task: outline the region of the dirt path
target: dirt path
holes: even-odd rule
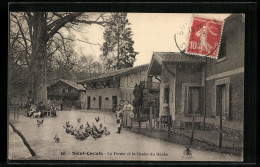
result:
[[[241,157],[231,155],[205,151],[192,150],[193,158],[189,159],[181,157],[184,150],[184,146],[175,144],[127,131],[122,128],[122,134],[115,133],[117,130],[115,123],[113,114],[108,112],[92,111],[58,111],[58,118],[44,118],[44,124],[37,128],[36,122],[37,118],[20,117],[15,126],[25,137],[34,151],[35,151],[38,156],[34,159],[49,160],[102,160],[149,160],[172,161],[204,161],[202,160],[211,161],[241,161]],[[83,141],[76,140],[74,136],[66,133],[63,127],[66,121],[70,121],[71,124],[75,126],[81,126],[77,122],[77,118],[81,118],[81,123],[85,125],[86,121],[87,121],[91,124],[96,122],[94,118],[100,116],[100,122],[112,133],[108,136],[103,136],[95,141],[92,137],[90,137]],[[53,139],[56,133],[60,139],[60,143],[55,143]],[[9,148],[13,149],[15,148],[11,147]]]

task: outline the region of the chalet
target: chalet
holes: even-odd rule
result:
[[[201,128],[204,124],[206,128],[213,128],[220,125],[220,115],[222,118],[223,129],[232,129],[235,131],[243,131],[244,107],[244,38],[245,30],[244,21],[242,15],[230,15],[225,21],[225,25],[223,32],[219,56],[218,60],[203,57],[187,55],[177,52],[153,52],[152,59],[148,71],[148,75],[158,76],[161,78],[160,89],[160,114],[162,111],[162,105],[164,100],[168,100],[170,113],[176,126],[183,126],[189,128],[191,124],[193,112],[195,115],[195,121]]]
[[[154,84],[155,82],[159,83],[153,78],[147,77],[147,71],[149,64],[139,66],[122,69],[104,73],[95,77],[89,78],[85,80],[80,81],[76,82],[83,85],[86,90],[87,102],[87,109],[111,110],[115,108],[117,104],[119,104],[121,99],[128,100],[131,104],[134,98],[133,91],[136,84],[139,85],[141,82],[146,87],[150,86],[151,90],[157,90],[159,93],[159,85]],[[146,84],[148,80],[150,84]]]
[[[73,107],[80,108],[84,108],[85,102],[85,96],[86,92],[85,88],[81,85],[75,83],[75,82],[67,80],[61,79],[47,86],[47,96],[49,103],[54,103],[55,105],[59,105],[62,103],[64,107],[68,109],[69,108]]]

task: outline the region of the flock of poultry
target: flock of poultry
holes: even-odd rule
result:
[[[98,129],[97,127],[93,122],[92,124],[94,125],[90,126],[88,122],[86,122],[86,126],[85,127],[82,123],[79,127],[72,127],[74,126],[70,124],[69,121],[67,121],[65,126],[62,126],[66,129],[66,133],[73,135],[74,135],[77,140],[81,140],[82,141],[91,136],[96,140],[96,139],[101,137],[103,134],[107,135],[111,134],[110,133],[105,126],[104,128],[102,124],[101,122],[101,125],[100,123]],[[95,121],[98,123],[100,119],[99,118],[95,118]],[[80,124],[81,120],[79,117],[77,120],[78,124],[79,122]]]

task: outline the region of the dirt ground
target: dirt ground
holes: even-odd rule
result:
[[[121,134],[116,133],[117,129],[115,123],[115,117],[113,113],[101,111],[57,111],[58,118],[48,117],[44,118],[44,123],[38,128],[36,121],[39,118],[31,118],[20,115],[18,121],[14,121],[10,120],[13,124],[24,136],[34,151],[36,152],[37,156],[31,157],[28,155],[29,151],[22,147],[21,140],[18,135],[12,134],[13,133],[11,128],[9,128],[9,159],[14,160],[34,159],[39,160],[129,160],[174,161],[241,161],[242,157],[233,155],[193,149],[192,152],[192,158],[183,157],[183,151],[185,150],[185,146],[172,143],[145,136],[143,135],[127,131],[123,129]],[[96,122],[94,118],[100,116],[100,122],[112,133],[108,136],[103,136],[96,140],[90,137],[83,141],[76,140],[74,136],[66,133],[64,127],[66,121],[70,121],[71,124],[75,126],[85,125],[87,120],[91,124]],[[56,134],[60,139],[60,143],[54,143],[54,137]],[[77,118],[81,118],[81,123],[77,124]],[[20,143],[20,147],[17,147],[18,143]]]

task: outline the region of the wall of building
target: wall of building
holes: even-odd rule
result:
[[[117,96],[117,104],[119,104],[121,96],[121,92],[119,88],[104,88],[106,89],[102,89],[88,90],[86,92],[86,103],[87,101],[87,97],[90,96],[91,98],[91,100],[90,105],[91,103],[90,109],[99,109],[99,96],[102,96],[102,105],[101,110],[111,110],[112,108],[112,96]],[[92,99],[95,98],[95,100]],[[108,100],[105,99],[108,98]]]
[[[244,44],[245,32],[245,26],[243,22],[242,21],[242,17],[236,16],[226,20],[225,23],[222,38],[227,40],[226,48],[226,52],[227,58],[221,61],[220,61],[213,59],[207,59],[207,77],[211,76],[212,75],[236,69],[242,67],[244,67],[244,48],[245,42]],[[222,46],[220,45],[220,47],[224,47]]]
[[[187,65],[183,64],[184,65],[177,65],[176,72],[176,113],[180,113],[184,112],[184,104],[185,96],[183,96],[184,89],[183,85],[185,84],[188,85],[202,85],[202,65],[198,66],[200,65],[186,64]]]
[[[123,76],[120,76],[120,88],[134,88],[136,84],[140,84],[140,81],[146,81],[147,79],[147,73],[146,75],[147,70],[138,70],[140,71],[136,71],[136,72],[131,74],[127,74]]]
[[[121,92],[120,98],[124,100],[124,101],[127,100],[128,100],[130,104],[133,104],[133,101],[134,97],[133,92],[134,88],[120,88]]]
[[[229,128],[236,129],[242,129],[243,127],[244,113],[244,73],[240,73],[238,74],[232,75],[224,78],[228,78],[230,79],[229,92],[229,118],[227,119],[223,122],[223,126],[228,126]],[[213,101],[215,100],[214,96],[216,96],[215,93],[214,89],[215,85],[215,81],[222,78],[220,78],[216,79],[210,80],[206,82],[206,87],[207,91],[206,96],[206,105],[207,117],[206,122],[215,124],[219,125],[219,118],[215,117],[215,113],[213,111],[213,107],[215,107]]]
[[[134,88],[136,84],[139,85],[141,81],[147,81],[147,73],[146,75],[147,70],[145,69],[146,70],[141,70],[135,72],[135,73],[124,75],[126,76],[120,76],[120,92],[121,90],[120,98],[124,100],[128,100],[132,105],[134,97],[133,92]]]
[[[244,44],[245,30],[244,23],[241,16],[235,15],[237,16],[231,15],[231,17],[226,19],[223,34],[223,39],[227,38],[226,51],[226,58],[221,60],[222,61],[208,59],[206,68],[207,72],[206,83],[206,111],[207,116],[206,121],[207,123],[211,123],[215,125],[219,125],[219,118],[215,117],[214,108],[214,104],[216,99],[216,95],[215,88],[216,87],[215,82],[224,78],[228,78],[230,80],[229,85],[229,118],[223,121],[223,126],[228,127],[232,129],[243,130],[244,110],[244,68]]]
[[[169,88],[169,100],[168,102],[170,111],[170,115],[172,115],[172,120],[175,120],[175,103],[176,99],[175,92],[176,88],[175,87],[175,83],[176,81],[175,76],[171,75],[174,74],[176,74],[176,66],[174,65],[167,65],[168,69],[172,72],[171,73],[166,69],[164,68],[160,76],[161,77],[160,90],[160,114],[159,114],[160,116],[163,110],[163,106],[165,94],[164,88]]]
[[[78,102],[81,104],[81,108],[84,109],[87,107],[87,96],[86,91],[80,91],[80,94]]]

